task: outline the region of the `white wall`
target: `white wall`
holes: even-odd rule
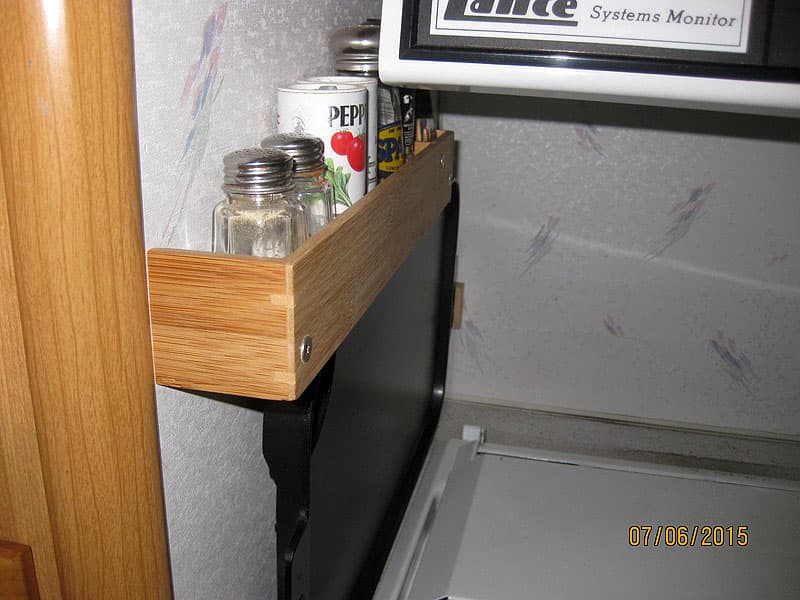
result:
[[[222,156],[231,150],[258,144],[262,137],[275,129],[275,86],[303,76],[329,71],[334,65],[326,44],[331,30],[380,14],[379,0],[338,0],[334,2],[297,2],[290,0],[186,0],[180,1],[134,0],[135,54],[146,247],[209,249],[211,208],[221,199]],[[261,414],[254,411],[159,387],[157,399],[170,550],[176,600],[270,598],[275,591],[274,488],[261,455]]]
[[[480,95],[443,94],[443,127],[456,131],[462,203],[457,279],[465,281],[465,327],[453,335],[447,395],[522,406],[680,423],[695,427],[718,428],[800,437],[800,339],[800,122],[702,112]]]

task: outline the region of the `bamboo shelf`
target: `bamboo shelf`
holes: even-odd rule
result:
[[[417,153],[405,165],[284,260],[167,249],[152,249],[147,254],[153,352],[156,382],[165,386],[275,400],[295,400],[325,364],[449,202],[453,168],[454,141],[452,132],[441,132],[434,142],[417,146]]]

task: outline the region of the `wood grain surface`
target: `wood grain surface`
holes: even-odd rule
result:
[[[453,313],[451,327],[454,330],[461,329],[462,323],[462,317],[464,302],[464,282],[455,282],[453,308]]]
[[[27,373],[61,592],[64,598],[169,598],[171,593],[156,425],[140,203],[134,95],[131,5],[123,0],[51,1],[8,0],[4,2],[0,41],[0,152]],[[55,597],[44,582],[40,579],[44,598]]]
[[[200,252],[156,249],[148,251],[151,315],[156,382],[164,385],[275,400],[296,400],[334,352],[450,200],[454,143],[451,132],[441,132],[440,137],[347,211],[315,235],[289,257],[278,260]],[[300,348],[305,335],[312,338],[312,354],[307,364],[301,360]]]
[[[13,254],[11,245],[3,169],[0,169],[0,352],[3,362],[0,372],[0,539],[17,541],[31,547],[39,570],[41,591],[44,598],[61,599],[61,594],[53,538],[40,458],[34,409],[30,388],[25,351]],[[4,593],[0,593],[0,598],[5,598]]]
[[[290,262],[289,293],[294,299],[294,348],[298,348],[306,335],[313,339],[313,352],[309,363],[301,363],[298,351],[293,354],[295,378],[294,397],[299,396],[355,325],[399,267],[411,253],[415,244],[433,224],[450,199],[453,164],[454,141],[452,132],[441,132],[438,138],[375,189],[336,220],[330,230],[323,230],[297,251]]]
[[[15,543],[0,539],[0,597],[4,600],[39,600],[40,596],[38,587],[33,556],[29,546]]]
[[[286,263],[241,256],[169,250],[149,250],[148,263],[154,362],[157,382],[163,385],[261,398],[286,397],[291,393],[289,370],[289,324],[291,299],[286,296]]]

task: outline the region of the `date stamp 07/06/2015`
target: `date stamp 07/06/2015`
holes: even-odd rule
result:
[[[749,527],[742,525],[735,526],[709,525],[631,525],[628,529],[628,545],[634,547],[747,547],[749,543]]]

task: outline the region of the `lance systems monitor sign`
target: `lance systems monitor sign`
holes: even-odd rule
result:
[[[430,35],[450,36],[569,42],[581,44],[603,44],[731,53],[747,53],[752,0],[613,0],[434,0],[431,4]]]

